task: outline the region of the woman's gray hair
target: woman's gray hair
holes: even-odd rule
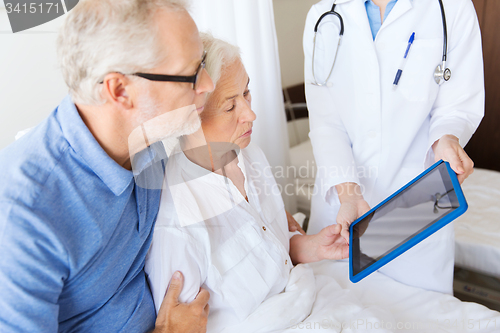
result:
[[[182,0],[81,0],[75,8],[68,13],[65,22],[60,31],[57,43],[58,55],[63,76],[74,102],[89,105],[96,105],[104,103],[101,94],[100,82],[104,79],[105,75],[112,72],[118,72],[128,74],[151,69],[159,65],[166,57],[158,40],[158,29],[154,19],[155,14],[159,9],[186,10],[186,2]]]
[[[206,60],[206,69],[216,87],[219,80],[225,67],[229,66],[237,60],[241,60],[240,51],[239,47],[233,45],[220,39],[214,38],[210,33],[200,33],[204,48],[207,53]]]

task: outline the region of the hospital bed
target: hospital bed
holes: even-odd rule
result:
[[[455,221],[455,238],[456,242],[455,255],[455,272],[454,287],[455,295],[461,299],[479,302],[493,309],[500,310],[500,172],[476,168],[474,172],[462,185],[469,207],[468,211]]]
[[[484,304],[493,309],[500,310],[500,172],[476,168],[474,172],[464,183],[462,187],[469,205],[468,211],[454,222],[456,243],[455,254],[455,271],[454,292],[459,298]],[[291,135],[297,144],[290,148],[290,160],[297,172],[294,181],[296,188],[296,194],[298,210],[308,215],[310,211],[310,201],[314,188],[315,163],[311,143],[309,139],[302,141],[292,134]],[[303,133],[298,136],[304,138]]]

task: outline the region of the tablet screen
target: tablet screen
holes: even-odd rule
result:
[[[456,209],[460,206],[449,174],[445,163],[441,163],[435,168],[420,178],[404,190],[397,194],[354,225],[352,229],[352,272],[354,276],[372,265]]]

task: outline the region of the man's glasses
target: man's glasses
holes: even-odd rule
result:
[[[201,62],[196,71],[194,75],[190,76],[165,75],[160,74],[138,73],[130,74],[140,77],[153,81],[170,82],[178,82],[193,83],[193,89],[196,90],[198,86],[199,80],[201,73],[205,67],[206,51],[204,51],[203,56]]]
[[[179,82],[192,83],[194,91],[198,88],[199,80],[201,73],[205,67],[205,61],[207,52],[204,50],[203,56],[201,62],[196,71],[194,75],[190,76],[167,75],[159,74],[141,73],[137,73],[129,74],[136,76],[152,81],[169,82]],[[104,82],[99,82],[102,83]]]

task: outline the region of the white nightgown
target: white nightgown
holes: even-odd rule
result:
[[[201,286],[210,292],[210,314],[208,322],[208,331],[219,332],[225,327],[241,322],[267,298],[281,292],[287,284],[292,264],[289,254],[289,238],[295,233],[289,233],[287,220],[283,202],[269,165],[262,151],[252,144],[238,153],[238,164],[245,177],[245,187],[248,203],[230,180],[223,176],[206,170],[192,162],[178,149],[170,156],[166,168],[166,179],[152,243],[145,265],[157,312],[162,303],[168,283],[176,270],[183,272],[185,283],[180,298],[180,302],[191,302],[198,293]]]

